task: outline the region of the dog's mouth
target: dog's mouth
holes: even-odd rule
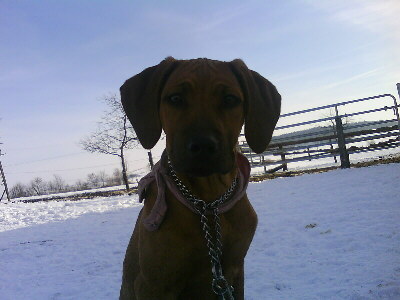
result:
[[[219,156],[213,159],[202,160],[198,159],[194,160],[190,158],[185,157],[185,155],[179,155],[177,160],[174,155],[170,156],[172,166],[176,172],[187,174],[188,176],[195,177],[204,177],[209,176],[215,174],[225,174],[232,170],[234,164],[234,160],[233,155],[229,155]]]
[[[217,172],[217,171],[214,167],[210,166],[206,163],[207,164],[199,164],[195,162],[188,161],[181,158],[177,160],[172,157],[170,157],[171,162],[171,166],[176,172],[185,174],[192,177],[202,177],[209,176]]]
[[[216,171],[210,168],[198,167],[195,167],[187,169],[185,173],[193,177],[204,177],[209,176],[215,173],[217,173]]]
[[[235,156],[232,149],[222,135],[217,132],[208,131],[208,133],[194,134],[191,131],[183,134],[184,138],[175,138],[171,144],[167,145],[167,151],[173,167],[176,172],[182,173],[192,177],[204,177],[216,174],[225,174],[232,170],[235,160]]]

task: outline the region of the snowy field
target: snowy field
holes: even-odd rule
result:
[[[353,300],[376,299],[400,299],[400,164],[391,164],[358,169],[339,170],[290,178],[282,178],[250,184],[248,194],[259,216],[259,224],[255,238],[246,259],[246,300],[279,299],[349,299]],[[0,204],[0,300],[51,299],[118,299],[124,253],[141,205],[137,204],[137,197],[122,196],[70,202],[56,202]]]

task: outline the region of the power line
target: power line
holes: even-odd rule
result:
[[[65,169],[57,170],[42,170],[34,171],[16,172],[7,172],[7,174],[13,174],[11,175],[18,174],[26,174],[45,173],[50,173],[59,172],[72,171],[79,170],[92,169],[96,168],[109,166],[116,165],[115,163],[111,164],[107,164],[94,166],[78,168]],[[131,171],[129,172],[134,172],[143,169],[147,168],[146,167],[142,167]]]
[[[56,159],[71,156],[73,156],[85,153],[86,152],[76,152],[78,153],[73,153],[62,155],[51,157],[37,160],[22,162],[23,163],[10,164],[6,166],[8,167],[16,166],[23,165],[24,165],[32,163],[44,161]]]
[[[62,155],[51,157],[35,160],[31,161],[27,161],[19,163],[11,164],[6,165],[6,167],[12,167],[17,166],[24,165],[37,162],[46,161],[61,158],[65,157],[78,155],[83,154],[88,152],[75,152],[77,153],[73,153]],[[137,159],[133,160],[129,160],[130,162],[141,161],[145,159],[143,159]]]
[[[7,172],[7,174],[28,174],[42,172],[40,173],[58,172],[70,171],[79,170],[89,169],[103,167],[114,165],[116,165],[116,163],[111,163],[113,164],[108,164],[93,166],[77,168],[66,169],[54,170],[41,170],[35,171],[17,172]]]

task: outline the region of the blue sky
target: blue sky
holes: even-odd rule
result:
[[[10,186],[19,181],[26,183],[36,175],[48,179],[54,174],[59,174],[71,183],[91,172],[101,170],[109,171],[119,166],[117,158],[86,153],[77,145],[80,139],[94,130],[104,108],[99,99],[108,93],[116,93],[124,80],[169,56],[184,59],[202,57],[224,60],[242,58],[248,66],[273,82],[283,96],[283,113],[320,105],[391,92],[397,97],[396,83],[400,81],[400,2],[394,1],[305,1],[97,1],[2,1],[0,3],[0,139],[2,152],[7,154],[1,157]],[[146,151],[136,150],[129,153],[129,167],[132,171],[145,166]]]

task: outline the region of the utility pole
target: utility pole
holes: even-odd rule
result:
[[[151,149],[149,152],[148,150],[148,154],[149,160],[150,168],[153,169],[154,163],[153,164],[153,159]]]
[[[10,202],[10,198],[9,193],[5,176],[1,162],[0,160],[0,174],[2,178],[2,182],[5,188],[0,198],[0,202],[1,202],[4,196],[4,194],[6,194],[8,202]],[[0,156],[5,155],[1,153],[1,149],[0,151]]]

